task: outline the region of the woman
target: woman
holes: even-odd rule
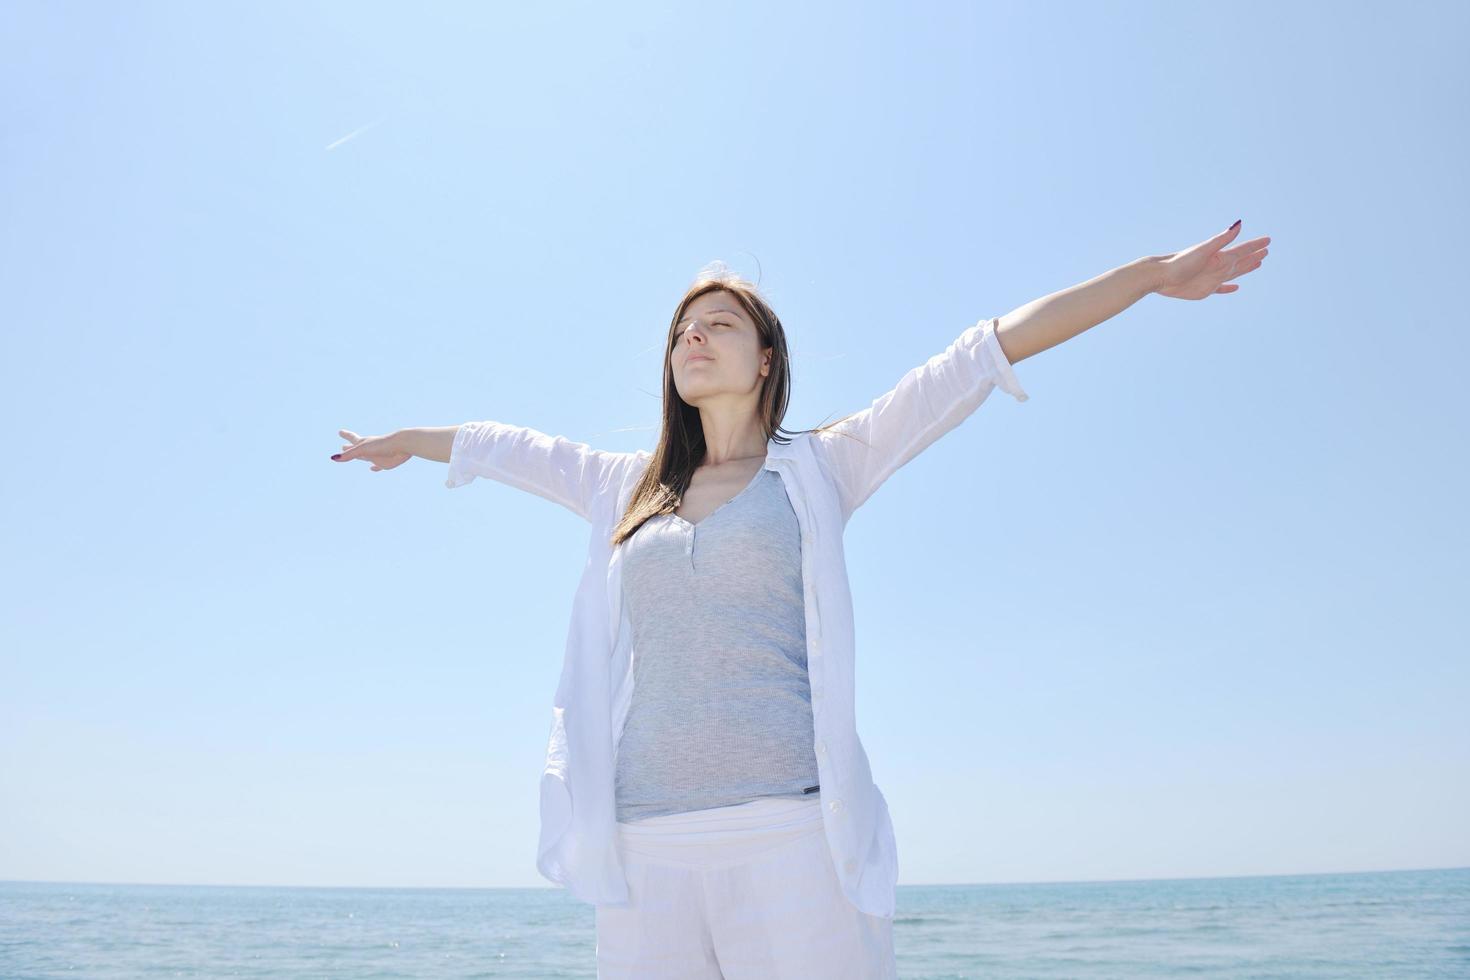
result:
[[[886,801],[875,783],[854,721],[854,623],[841,536],[850,515],[896,470],[970,415],[997,386],[1024,402],[1012,365],[1104,321],[1150,293],[1191,300],[1239,289],[1225,283],[1261,265],[1269,238],[1235,245],[1239,220],[1224,232],[1183,251],[1141,259],[972,327],[862,411],[815,430],[782,430],[790,386],[786,342],[780,321],[752,284],[720,270],[696,279],[675,310],[665,349],[663,429],[655,451],[608,452],[522,426],[486,421],[363,437],[341,429],[349,444],[333,460],[367,459],[373,472],[397,467],[414,455],[448,463],[447,487],[488,477],[556,501],[591,522],[589,555],[575,601],[540,792],[538,871],[595,906],[599,978],[890,978],[897,975],[892,933],[898,855]]]

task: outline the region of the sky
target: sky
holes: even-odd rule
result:
[[[857,726],[896,825],[900,886],[1341,872],[1470,866],[1470,543],[1464,312],[1469,8],[1461,4],[522,4],[16,4],[0,7],[0,310],[6,461],[0,529],[0,880],[357,886],[550,887],[535,869],[539,781],[587,524],[557,504],[485,479],[450,493],[444,464],[418,458],[385,473],[331,462],[342,427],[364,435],[490,418],[621,451],[654,448],[660,414],[661,346],[679,296],[716,259],[761,284],[789,334],[794,387],[786,428],[805,428],[865,406],[972,325],[1142,257],[1186,248],[1243,219],[1240,241],[1269,234],[1270,254],[1235,293],[1193,302],[1154,296],[1013,367],[1028,401],[1000,392],[889,480],[847,525],[846,548],[857,622]]]

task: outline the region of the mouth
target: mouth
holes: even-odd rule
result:
[[[692,355],[686,359],[686,364],[693,363],[697,361],[710,361],[714,359],[705,355]]]

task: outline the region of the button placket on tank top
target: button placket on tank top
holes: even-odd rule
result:
[[[685,551],[691,573],[697,572],[694,554],[697,532],[698,528],[749,492],[762,477],[766,469],[763,465],[740,491],[712,511],[696,524],[690,522],[673,512],[668,515],[684,536]]]

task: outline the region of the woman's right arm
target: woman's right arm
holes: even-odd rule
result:
[[[445,486],[452,489],[469,483],[478,477],[488,478],[557,502],[590,521],[593,504],[600,494],[618,491],[626,467],[636,461],[638,454],[609,452],[528,427],[488,420],[467,422],[456,426],[399,429],[389,435],[361,438],[347,429],[339,432],[352,443],[332,459],[343,461],[362,458],[373,463],[372,470],[390,469],[416,456],[449,464]]]
[[[564,506],[590,521],[595,500],[605,493],[617,493],[627,466],[636,460],[636,454],[603,451],[586,444],[529,427],[483,419],[462,424],[452,438],[445,486],[451,489],[471,482],[478,477],[488,478],[537,495]]]
[[[393,434],[404,451],[411,455],[439,462],[449,463],[454,438],[460,426],[404,428]]]
[[[397,430],[387,435],[362,437],[350,430],[338,430],[338,435],[349,442],[341,451],[331,457],[334,461],[345,462],[360,458],[369,462],[373,471],[395,468],[414,456],[449,463],[454,437],[459,429],[458,425],[434,428],[413,428]]]

